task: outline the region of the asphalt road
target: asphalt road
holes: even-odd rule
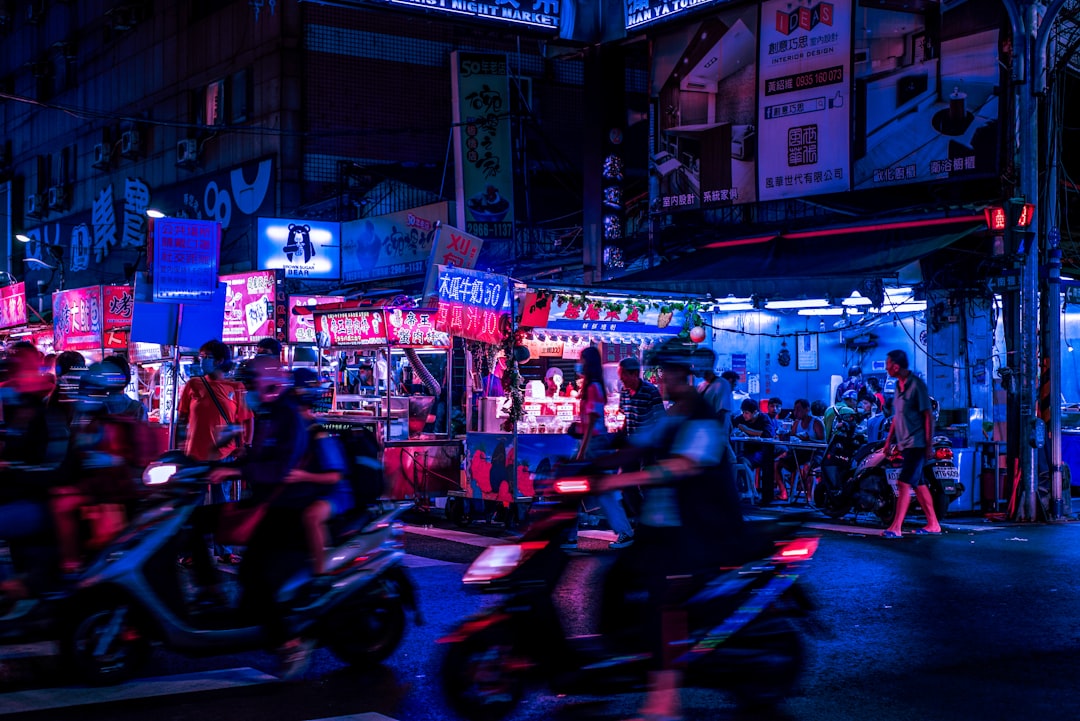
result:
[[[948,535],[886,540],[874,523],[821,522],[822,543],[804,580],[820,607],[815,617],[820,629],[808,636],[810,654],[800,686],[775,716],[781,719],[875,721],[1074,718],[1071,685],[1080,670],[1080,586],[1075,581],[1080,555],[1080,524],[1032,525],[992,524],[969,518],[947,522]],[[328,651],[318,651],[304,680],[286,683],[275,680],[273,657],[259,653],[192,660],[157,650],[145,677],[115,689],[90,689],[60,684],[54,658],[38,647],[0,651],[0,715],[22,720],[197,721],[308,721],[319,719],[425,721],[452,718],[442,701],[438,687],[439,637],[488,599],[464,591],[459,582],[467,564],[492,540],[507,534],[499,527],[474,526],[461,535],[436,519],[419,518],[406,538],[410,570],[419,588],[426,625],[410,627],[401,647],[382,668],[360,673],[343,667]],[[640,695],[564,698],[537,688],[520,706],[511,721],[614,720],[633,717]],[[614,557],[603,539],[586,537],[559,594],[571,633],[588,633],[595,624],[590,605],[605,565]],[[721,692],[686,690],[683,695],[687,721],[737,718],[731,699]]]

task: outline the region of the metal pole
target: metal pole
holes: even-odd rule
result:
[[[172,381],[171,390],[168,448],[171,450],[175,448],[177,433],[177,409],[180,357],[179,336],[184,304],[180,303],[177,307],[177,323],[172,365]]]
[[[1062,472],[1061,419],[1061,338],[1062,334],[1061,285],[1060,280],[1062,255],[1057,227],[1058,217],[1058,180],[1057,173],[1061,133],[1061,102],[1051,102],[1047,120],[1049,130],[1047,134],[1050,142],[1047,173],[1048,180],[1043,212],[1048,260],[1046,293],[1044,300],[1046,311],[1046,336],[1045,350],[1049,367],[1050,390],[1049,427],[1049,460],[1051,480],[1052,517],[1056,520],[1062,519],[1071,513],[1071,508],[1064,508]]]

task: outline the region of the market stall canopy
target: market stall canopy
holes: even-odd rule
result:
[[[855,226],[718,241],[651,269],[623,276],[604,285],[626,289],[703,294],[721,297],[729,295],[779,299],[805,297],[845,297],[875,280],[896,276],[900,269],[985,228],[980,216],[966,216],[961,219],[936,219],[929,224],[898,223]]]

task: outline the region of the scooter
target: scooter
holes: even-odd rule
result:
[[[595,636],[569,637],[561,623],[554,592],[568,565],[569,555],[559,547],[562,537],[578,520],[577,505],[590,484],[579,479],[555,480],[555,490],[563,494],[557,501],[534,504],[532,522],[518,543],[488,547],[470,566],[463,579],[464,585],[504,596],[499,603],[470,618],[438,641],[446,646],[441,669],[442,688],[450,707],[470,721],[498,721],[513,711],[530,683],[547,682],[555,693],[621,693],[645,688],[651,657],[643,642],[645,617],[640,611],[640,594],[628,594],[616,601],[621,625],[601,640]],[[772,520],[749,535],[759,541],[747,554],[747,562],[739,568],[718,569],[715,575],[694,585],[683,605],[688,615],[688,636],[676,644],[685,650],[680,662],[686,664],[685,686],[728,689],[744,707],[773,705],[793,689],[803,665],[804,647],[796,620],[807,615],[811,605],[797,580],[816,550],[818,538],[800,536],[801,518],[794,521]]]
[[[903,463],[902,453],[890,454],[881,441],[872,445],[864,455],[854,471],[853,483],[858,489],[855,495],[856,510],[874,513],[886,527],[895,519],[899,491],[897,484]],[[939,435],[932,438],[933,458],[923,465],[923,478],[930,491],[935,514],[939,521],[946,517],[949,505],[964,492],[964,486],[959,480],[959,470],[955,464],[951,440],[946,436]]]
[[[97,684],[115,683],[130,677],[147,659],[154,641],[171,650],[192,655],[213,655],[265,648],[272,642],[264,625],[253,625],[251,615],[231,606],[203,609],[193,602],[193,586],[188,572],[176,563],[184,530],[204,494],[209,466],[168,455],[145,470],[144,483],[155,490],[155,498],[99,555],[77,582],[65,606],[62,652],[86,681]],[[416,604],[415,589],[403,567],[402,527],[397,519],[412,503],[380,502],[333,530],[333,548],[326,552],[326,577],[312,577],[305,553],[285,551],[275,556],[275,570],[283,578],[272,598],[255,600],[271,606],[287,638],[301,637],[328,647],[338,658],[351,665],[367,666],[383,661],[397,648],[406,628],[406,610],[412,611],[416,624],[422,623]]]
[[[836,417],[829,442],[820,465],[820,478],[815,484],[812,492],[813,504],[830,518],[841,518],[856,507],[856,498],[861,490],[855,480],[855,470],[859,462],[870,450],[866,448],[865,437],[858,433],[858,423],[860,418],[859,414],[844,414]]]

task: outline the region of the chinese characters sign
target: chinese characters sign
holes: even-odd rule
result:
[[[487,2],[480,0],[380,0],[388,4],[469,17],[537,28],[559,29],[560,3],[574,0],[494,0]]]
[[[134,295],[132,287],[124,286],[104,286],[102,295],[104,348],[126,348],[128,344],[128,335],[132,323],[134,304]]]
[[[435,322],[437,313],[436,309],[395,308],[386,310],[386,322],[389,329],[389,339],[392,344],[398,347],[427,347],[450,348],[449,334],[435,329]]]
[[[221,282],[226,284],[225,316],[221,339],[228,344],[252,344],[263,338],[275,336],[275,311],[276,273],[272,271],[257,271],[253,272],[221,276]]]
[[[771,140],[760,144],[759,199],[767,200],[846,191],[849,185],[851,90],[851,0],[838,0],[795,5],[787,0],[771,0],[761,5],[758,127],[763,137]]]
[[[339,279],[340,273],[341,245],[340,241],[341,229],[340,223],[269,218],[258,218],[258,268],[263,269],[283,269],[287,278],[310,279]]]
[[[208,303],[212,301],[216,290],[221,230],[221,226],[215,221],[161,218],[151,220],[151,230],[153,241],[153,261],[152,276],[155,302]]]
[[[438,310],[435,322],[436,329],[464,338],[494,344],[502,341],[505,329],[509,322],[509,282],[506,277],[472,270],[455,268],[440,268],[438,276]]]
[[[344,301],[344,296],[310,296],[290,295],[288,304],[289,315],[288,320],[288,343],[312,344],[316,343],[316,336],[314,316],[312,313],[295,313],[294,308],[312,308],[320,304],[338,303]]]
[[[422,274],[426,271],[438,225],[448,222],[449,205],[443,202],[394,213],[343,223],[341,227],[342,259],[342,279],[347,283]]]
[[[437,285],[438,269],[440,265],[474,269],[483,243],[481,239],[444,223],[436,231],[436,239],[433,245],[432,254],[425,282],[422,303],[437,303]]]
[[[9,328],[27,324],[27,317],[25,283],[20,282],[15,284],[0,288],[0,328]]]
[[[69,350],[82,351],[102,348],[103,330],[102,295],[101,285],[84,288],[60,291],[53,294],[53,320],[54,350],[58,352]]]
[[[454,60],[453,87],[453,118],[457,131],[454,138],[455,163],[461,174],[459,185],[459,202],[464,202],[467,232],[482,238],[509,238],[513,236],[514,202],[512,141],[510,118],[510,90],[506,55],[455,52],[451,54]]]
[[[665,304],[636,304],[624,301],[620,304],[614,301],[594,300],[583,302],[578,299],[569,299],[561,302],[553,298],[547,328],[553,330],[605,333],[678,334],[683,330],[683,312]]]
[[[625,23],[626,30],[633,30],[654,22],[667,20],[709,4],[719,4],[731,0],[624,0],[626,14]]]
[[[316,314],[316,325],[320,332],[326,334],[330,347],[345,347],[383,345],[387,343],[387,326],[382,309],[375,310],[353,310],[333,311]]]

